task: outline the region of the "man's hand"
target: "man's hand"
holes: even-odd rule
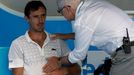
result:
[[[43,68],[43,72],[48,73],[49,73],[55,70],[60,68],[59,59],[58,57],[51,57],[47,59],[47,63]]]
[[[47,75],[67,75],[68,73],[68,72],[67,68],[59,68],[61,69],[57,69],[52,72],[44,74]]]

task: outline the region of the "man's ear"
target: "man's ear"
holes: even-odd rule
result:
[[[25,16],[23,17],[25,18],[28,23],[29,21],[29,17]]]

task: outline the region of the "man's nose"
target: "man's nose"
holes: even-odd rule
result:
[[[43,17],[39,17],[39,22],[42,23],[44,22],[44,18]]]

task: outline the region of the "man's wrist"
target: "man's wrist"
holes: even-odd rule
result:
[[[67,59],[66,57],[68,63],[71,65],[72,64],[69,60],[69,55],[67,55]]]
[[[59,59],[58,64],[61,69],[62,65],[61,58],[62,57],[59,57],[58,61]]]
[[[73,64],[68,60],[68,56],[63,56],[65,57],[61,57],[59,60],[59,64],[60,62],[61,66],[67,67]]]

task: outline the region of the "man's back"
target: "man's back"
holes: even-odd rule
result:
[[[88,32],[84,34],[86,35],[87,33],[87,37],[91,39],[88,40],[92,40],[91,44],[96,46],[100,49],[104,50],[109,53],[111,53],[117,48],[122,45],[122,39],[126,34],[126,28],[128,28],[130,35],[133,36],[132,33],[134,33],[133,27],[134,23],[128,16],[126,13],[119,8],[115,6],[104,0],[86,0],[85,2],[81,3],[81,4],[77,10],[76,19],[74,26],[79,26],[82,28],[76,31],[83,32],[83,30],[87,31]],[[131,40],[134,40],[134,38],[131,37]],[[79,33],[78,37],[80,35]],[[77,29],[76,27],[75,29]],[[91,37],[92,35],[92,39]]]

